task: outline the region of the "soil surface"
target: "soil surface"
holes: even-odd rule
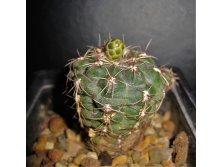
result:
[[[45,119],[41,125],[42,129],[33,146],[33,154],[27,157],[27,167],[92,167],[108,166],[113,167],[183,167],[187,166],[186,162],[189,142],[187,134],[183,131],[175,135],[176,124],[171,119],[171,111],[167,111],[162,114],[155,114],[150,126],[146,128],[144,135],[138,144],[131,150],[127,154],[118,156],[113,158],[106,152],[102,152],[100,155],[88,149],[82,139],[81,135],[69,128],[66,124],[63,118],[54,112],[50,112],[50,114],[45,114]]]

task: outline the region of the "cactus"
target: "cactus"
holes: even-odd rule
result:
[[[90,139],[90,145],[92,149],[99,153],[106,150],[111,156],[122,154],[134,147],[143,134],[145,126],[150,124],[152,116],[160,107],[165,96],[165,92],[169,90],[174,81],[174,75],[171,69],[164,67],[157,67],[154,61],[154,57],[144,52],[125,45],[120,39],[111,39],[102,46],[90,47],[85,54],[76,59],[72,60],[68,63],[69,69],[67,76],[67,94],[73,98],[75,102],[76,110],[80,124],[85,130],[87,132]]]

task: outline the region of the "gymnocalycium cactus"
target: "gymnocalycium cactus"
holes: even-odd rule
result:
[[[172,70],[164,67],[157,67],[154,61],[154,57],[142,51],[137,50],[132,47],[126,45],[119,39],[111,39],[102,46],[90,47],[86,53],[78,58],[70,61],[69,66],[69,72],[67,76],[67,87],[68,95],[72,97],[76,104],[76,110],[81,126],[84,127],[90,138],[90,144],[93,150],[98,151],[96,152],[106,151],[113,156],[124,153],[133,147],[143,134],[145,126],[150,122],[152,116],[159,108],[165,96],[165,92],[170,88],[174,81],[174,76]]]

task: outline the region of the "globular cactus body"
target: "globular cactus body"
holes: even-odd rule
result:
[[[70,94],[76,102],[76,108],[81,126],[85,128],[90,138],[91,148],[98,152],[107,151],[112,157],[125,152],[133,147],[142,135],[145,127],[150,121],[152,116],[159,108],[165,96],[165,92],[170,88],[173,80],[173,75],[172,71],[166,68],[158,68],[155,63],[153,57],[141,51],[136,50],[130,47],[126,47],[122,41],[118,39],[110,39],[104,46],[96,47],[92,47],[82,56],[70,62],[69,65],[70,70],[67,76],[69,96]]]

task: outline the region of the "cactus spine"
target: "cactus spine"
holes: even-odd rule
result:
[[[113,156],[124,153],[133,147],[142,135],[146,125],[149,124],[152,116],[159,108],[165,96],[165,92],[170,88],[174,80],[173,73],[170,69],[157,67],[154,61],[154,57],[131,47],[127,46],[119,39],[110,39],[105,45],[96,47],[90,47],[84,55],[76,59],[70,61],[69,66],[69,72],[67,76],[67,87],[68,95],[73,97],[76,104],[76,111],[81,125],[87,132],[90,139],[91,148],[97,152],[106,151]]]

